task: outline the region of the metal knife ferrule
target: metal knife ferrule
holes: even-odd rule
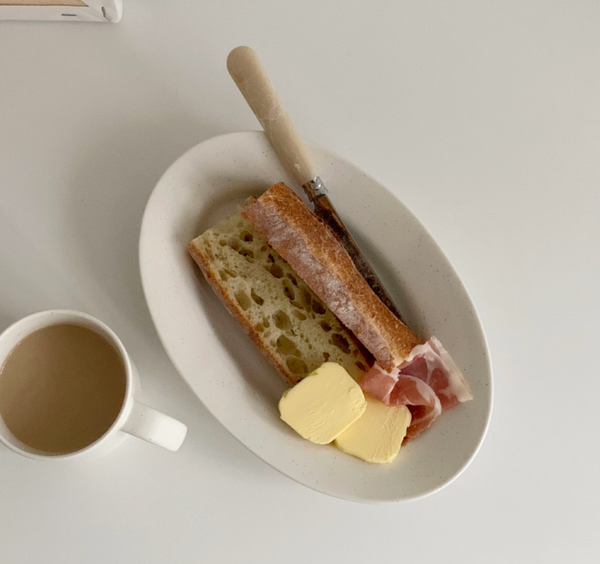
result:
[[[306,183],[302,187],[311,202],[320,197],[326,195],[328,191],[324,184],[319,176],[317,176]]]

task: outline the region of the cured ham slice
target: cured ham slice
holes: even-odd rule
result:
[[[433,337],[424,344],[415,346],[407,358],[396,368],[389,372],[385,371],[376,363],[360,382],[361,388],[372,396],[388,405],[407,405],[412,413],[412,420],[407,433],[407,439],[414,438],[433,423],[442,412],[472,398],[469,387],[464,377],[448,353],[443,347],[437,338]]]
[[[411,375],[400,374],[397,368],[388,373],[376,363],[360,382],[361,388],[375,398],[390,406],[407,405],[411,413],[412,417],[410,426],[407,431],[406,439],[411,439],[415,437],[428,427],[438,418],[442,411],[440,400],[430,386],[420,379]]]
[[[420,379],[431,387],[440,400],[443,411],[449,409],[463,402],[473,399],[469,386],[461,372],[449,354],[436,337],[431,337],[425,344],[415,346],[409,355],[398,368],[400,374],[413,376]]]

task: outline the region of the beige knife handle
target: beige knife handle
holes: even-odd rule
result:
[[[300,187],[319,175],[309,157],[307,152],[291,121],[271,83],[268,76],[257,55],[250,47],[240,46],[231,51],[227,60],[227,67],[230,74],[265,131],[267,137],[288,170],[293,176]]]

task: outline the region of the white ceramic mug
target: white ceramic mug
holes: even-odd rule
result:
[[[80,450],[66,454],[51,454],[31,448],[12,434],[0,415],[0,440],[12,450],[29,457],[39,459],[68,459],[91,453],[99,454],[108,452],[124,438],[126,433],[175,452],[182,444],[188,428],[182,423],[138,401],[135,396],[139,388],[139,377],[136,368],[119,338],[107,325],[90,315],[81,312],[68,310],[49,310],[35,313],[18,321],[5,330],[0,336],[0,368],[4,363],[7,357],[16,345],[31,333],[48,326],[65,323],[78,325],[91,329],[106,339],[117,351],[124,365],[125,395],[120,411],[110,427],[100,438]]]

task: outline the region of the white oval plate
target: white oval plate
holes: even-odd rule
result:
[[[250,194],[259,194],[279,180],[297,187],[282,167],[262,132],[243,132],[217,137],[199,144],[180,157],[161,177],[150,198],[144,214],[140,239],[140,261],[142,281],[147,302],[161,340],[173,364],[212,414],[243,444],[268,464],[301,484],[335,497],[364,502],[377,502],[409,500],[435,492],[455,479],[475,456],[487,430],[492,405],[492,376],[487,344],[476,310],[454,269],[430,235],[409,210],[381,185],[351,164],[321,148],[308,146],[339,212],[414,330],[423,335],[435,334],[449,350],[469,382],[475,399],[443,414],[436,424],[417,440],[407,445],[393,463],[386,465],[369,464],[342,453],[332,446],[318,446],[301,439],[279,419],[277,403],[286,386],[276,370],[268,363],[218,301],[186,251],[186,243],[230,213]]]

